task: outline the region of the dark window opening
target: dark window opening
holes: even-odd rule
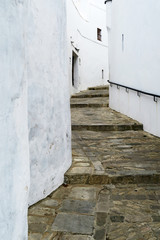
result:
[[[79,61],[78,57],[75,52],[72,52],[72,86],[75,87],[77,86],[78,82],[78,65]]]
[[[104,70],[102,68],[102,79],[104,79]]]
[[[122,34],[122,51],[124,51],[124,34]]]
[[[75,63],[75,58],[73,54],[72,56],[72,86],[76,85],[75,84],[75,74],[74,73],[75,69],[75,65],[74,61]]]
[[[102,41],[102,30],[98,28],[97,29],[97,40]]]

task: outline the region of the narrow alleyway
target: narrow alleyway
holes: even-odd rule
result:
[[[73,96],[71,100],[72,122],[72,146],[73,164],[66,174],[64,185],[58,189],[45,199],[36,204],[29,209],[29,240],[117,240],[153,240],[160,239],[160,138],[155,137],[143,131],[143,126],[138,122],[112,110],[108,106],[108,99],[109,95],[108,87],[97,87],[84,91]]]

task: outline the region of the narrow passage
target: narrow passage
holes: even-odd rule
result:
[[[153,240],[160,239],[160,138],[155,137],[143,131],[143,126],[136,121],[110,109],[108,106],[109,93],[108,86],[99,86],[101,87],[92,88],[77,94],[71,98],[72,122],[72,150],[73,162],[72,166],[65,175],[64,185],[58,189],[45,199],[31,207],[30,206],[28,219],[29,223],[29,240],[117,240]]]

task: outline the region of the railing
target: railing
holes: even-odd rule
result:
[[[108,2],[113,1],[111,0],[107,0],[103,3],[106,4]]]
[[[110,84],[112,88],[112,85],[116,85],[118,90],[120,87],[126,88],[126,92],[129,92],[129,90],[136,91],[138,96],[140,97],[140,94],[144,94],[147,95],[152,96],[154,101],[157,102],[157,98],[160,98],[160,95],[158,95],[151,93],[143,91],[133,88],[123,85],[113,82],[112,82],[108,80],[108,81]]]

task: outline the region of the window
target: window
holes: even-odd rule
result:
[[[102,30],[98,28],[97,29],[97,40],[102,41]]]
[[[104,70],[102,68],[102,79],[104,79]]]

